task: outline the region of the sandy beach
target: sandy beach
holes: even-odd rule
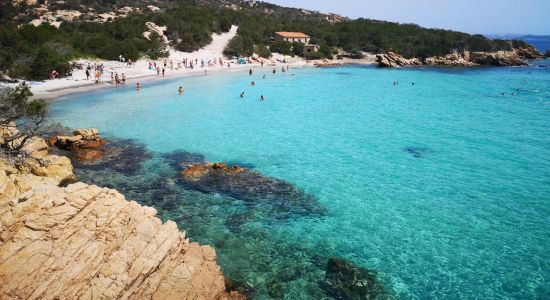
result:
[[[187,76],[203,76],[219,72],[246,72],[250,69],[261,68],[263,60],[263,69],[283,66],[298,67],[314,67],[316,62],[309,62],[301,58],[293,58],[275,53],[268,59],[257,57],[247,64],[239,64],[237,60],[229,60],[223,55],[223,50],[227,44],[237,33],[237,27],[233,26],[229,32],[220,34],[214,34],[212,43],[196,52],[181,52],[169,47],[169,57],[153,60],[142,59],[137,61],[131,66],[119,61],[110,61],[90,59],[84,59],[74,60],[75,64],[82,66],[82,68],[73,70],[72,77],[28,82],[35,98],[52,99],[63,95],[97,89],[118,87],[111,81],[111,73],[126,76],[126,85],[139,83],[143,85],[144,83],[159,80],[164,80]],[[105,68],[98,84],[92,76],[87,80],[85,70],[88,63],[92,66],[103,64]],[[197,60],[198,65],[192,69],[177,66],[185,59],[190,60]],[[157,70],[149,68],[149,62],[154,62],[162,68],[166,61],[165,75],[157,75]],[[209,66],[207,61],[217,61]],[[202,59],[205,63],[204,67],[200,66]],[[219,58],[224,64],[219,64]]]

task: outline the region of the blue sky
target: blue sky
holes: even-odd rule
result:
[[[492,34],[505,34],[509,33],[520,34],[543,34],[550,35],[550,0],[382,0],[264,0],[264,1],[286,6],[304,8],[337,13],[354,18],[362,17],[366,18],[393,21],[403,23],[415,23],[425,27],[449,29],[471,33]]]

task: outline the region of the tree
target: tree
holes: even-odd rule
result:
[[[282,41],[275,41],[270,47],[271,52],[274,52],[279,53],[285,55],[293,55],[292,50],[292,45],[290,42]]]
[[[332,48],[325,43],[322,43],[320,46],[319,52],[323,54],[325,58],[327,58],[332,59],[333,55],[332,54]]]
[[[261,57],[266,58],[270,58],[272,55],[271,51],[265,45],[261,44],[257,46],[255,52],[257,54]]]
[[[35,136],[43,134],[48,113],[48,105],[46,101],[40,99],[30,100],[32,93],[25,83],[14,88],[4,87],[0,88],[0,152],[5,155],[14,156],[19,154],[29,139]]]
[[[301,58],[304,54],[304,45],[302,43],[294,42],[292,44],[292,53],[296,56],[300,56]]]

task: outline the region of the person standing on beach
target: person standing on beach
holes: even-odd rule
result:
[[[160,68],[161,67],[157,66],[156,65],[157,75],[160,76]]]
[[[122,84],[125,84],[126,78],[126,76],[123,72],[121,78],[122,80]]]
[[[90,70],[87,68],[85,72],[86,74],[86,80],[89,80],[90,76]]]
[[[252,75],[253,73],[252,69],[250,67],[249,71],[249,75]]]
[[[162,75],[164,78],[165,74],[165,69],[163,66],[162,71]]]

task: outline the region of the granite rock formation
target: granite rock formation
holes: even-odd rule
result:
[[[55,136],[48,139],[48,144],[56,147],[62,150],[70,151],[75,154],[75,158],[79,161],[87,161],[101,159],[103,156],[103,151],[99,150],[99,148],[107,144],[107,141],[100,136],[98,130],[94,128],[89,129],[78,129],[73,132],[73,136]]]
[[[400,55],[393,52],[389,52],[385,54],[377,54],[376,57],[377,62],[379,66],[384,67],[394,67],[415,66],[422,65],[422,63],[419,59],[415,58],[411,59],[407,59]]]
[[[514,48],[509,51],[483,52],[472,52],[468,51],[458,52],[454,52],[444,56],[436,56],[423,59],[415,58],[408,59],[396,53],[390,52],[376,55],[378,65],[381,67],[401,67],[427,65],[428,66],[520,66],[527,65],[526,59],[535,59],[542,58],[542,55],[533,47],[529,45],[523,45]]]
[[[190,242],[172,220],[163,224],[156,216],[156,210],[127,200],[117,191],[77,182],[61,188],[66,178],[72,176],[72,166],[67,158],[46,154],[38,161],[26,163],[17,167],[5,158],[0,158],[0,299],[244,299],[238,292],[228,292],[213,248]]]

